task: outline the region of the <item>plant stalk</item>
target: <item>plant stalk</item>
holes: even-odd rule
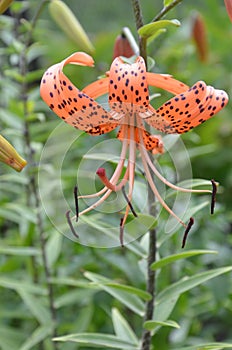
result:
[[[55,337],[57,336],[56,327],[57,319],[56,315],[56,311],[54,303],[54,293],[53,286],[50,281],[51,273],[48,264],[46,253],[46,239],[44,230],[43,225],[43,221],[41,213],[41,207],[40,202],[37,182],[36,178],[36,174],[33,170],[29,175],[29,182],[27,191],[28,195],[32,194],[28,198],[28,202],[32,201],[34,202],[29,204],[34,206],[36,213],[36,218],[37,230],[39,235],[45,278],[48,291],[48,299],[51,318],[53,325],[53,331],[52,336]],[[32,143],[30,131],[30,126],[28,121],[29,117],[28,98],[28,85],[26,81],[26,77],[28,72],[27,51],[30,45],[32,38],[33,31],[36,25],[38,19],[47,0],[42,0],[33,19],[32,18],[31,27],[25,39],[24,43],[24,47],[21,53],[20,57],[20,61],[19,65],[20,73],[24,78],[21,87],[21,99],[23,103],[23,111],[25,119],[24,129],[25,145],[26,143],[28,162],[31,167],[35,163],[34,154],[34,150],[32,146]],[[53,342],[53,349],[58,350],[58,344],[55,342]]]
[[[163,17],[172,9],[177,5],[183,1],[181,0],[174,0],[170,5],[163,7],[163,9],[153,18],[152,22],[155,22],[159,20]]]

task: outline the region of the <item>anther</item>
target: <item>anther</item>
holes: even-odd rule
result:
[[[121,218],[120,221],[120,239],[121,247],[124,247],[123,239],[124,233],[124,229],[123,218]]]
[[[139,217],[138,216],[133,207],[130,201],[129,202],[129,198],[128,198],[126,193],[125,191],[125,187],[123,186],[122,188],[122,192],[129,206],[132,213],[135,217]]]
[[[194,221],[193,217],[191,217],[184,233],[183,239],[182,242],[182,248],[186,247],[185,246],[188,234],[191,228],[194,223]]]
[[[211,214],[214,214],[214,211],[216,200],[217,187],[216,183],[214,179],[211,180],[212,186],[212,190],[211,205]]]
[[[65,215],[66,215],[67,221],[69,226],[71,230],[71,231],[76,238],[79,238],[79,236],[76,232],[72,224],[70,216],[70,210],[68,210]]]
[[[79,212],[78,197],[78,189],[77,184],[74,188],[73,192],[74,194],[75,207],[76,217],[76,223],[78,220],[79,216]]]

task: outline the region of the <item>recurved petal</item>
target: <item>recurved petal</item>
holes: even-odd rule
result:
[[[74,64],[88,66],[93,66],[94,62],[92,57],[82,52],[76,52],[61,62],[50,67],[44,74],[42,78],[40,92],[41,92],[41,96],[47,105],[62,119],[67,123],[80,130],[88,131],[100,125],[109,123],[110,124],[113,119],[101,105],[100,105],[91,97],[73,85],[73,84],[62,71],[63,67],[68,64]]]

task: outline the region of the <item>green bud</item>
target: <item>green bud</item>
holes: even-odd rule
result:
[[[83,28],[73,13],[67,5],[60,0],[51,0],[49,4],[49,10],[52,17],[56,23],[71,40],[78,45],[79,48],[91,54],[95,50],[91,42]]]
[[[3,14],[8,8],[13,1],[14,0],[0,0],[0,14]]]
[[[17,152],[14,148],[5,138],[0,135],[0,161],[8,165],[14,169],[19,172],[26,166],[27,162],[27,161],[22,158]]]

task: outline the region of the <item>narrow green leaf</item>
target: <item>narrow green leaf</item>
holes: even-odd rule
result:
[[[36,256],[41,255],[41,251],[39,249],[32,247],[26,247],[8,246],[3,247],[5,246],[0,245],[0,254],[12,255],[17,256],[24,256],[22,257],[31,256]]]
[[[17,280],[4,277],[1,277],[0,280],[0,286],[6,288],[17,290],[21,290],[26,291],[32,293],[43,295],[47,295],[47,291],[46,289],[34,284],[30,283],[27,281],[22,281],[24,280],[17,281]]]
[[[54,341],[69,342],[74,342],[82,344],[87,344],[89,348],[90,347],[96,347],[94,346],[102,347],[119,349],[128,350],[139,350],[139,346],[134,346],[134,344],[123,340],[114,335],[103,334],[99,333],[76,333],[78,334],[73,334],[60,337],[57,337],[53,339]]]
[[[139,345],[138,340],[138,339],[130,326],[127,321],[122,315],[117,308],[113,308],[112,313],[112,320],[114,327],[115,332],[117,337],[121,339],[132,343],[137,346]]]
[[[165,28],[160,28],[162,29],[158,29],[153,35],[148,38],[147,43],[148,45],[154,40],[159,37],[159,36],[167,31]],[[151,96],[150,99],[151,101]]]
[[[151,266],[151,269],[154,270],[161,268],[175,261],[202,254],[217,254],[217,251],[205,250],[188,250],[190,251],[186,251],[179,253],[163,258],[158,261],[154,262]]]
[[[174,0],[164,0],[164,7],[169,6],[173,1]]]
[[[56,262],[60,254],[62,247],[62,243],[63,237],[61,233],[56,231],[53,231],[50,236],[46,244],[46,249],[45,247],[46,253],[48,266],[51,270],[52,267]]]
[[[24,338],[24,333],[23,335],[22,329],[17,329],[17,330],[13,328],[4,326],[1,326],[0,329],[0,349],[3,350],[7,350],[18,349]],[[3,322],[0,323],[3,325]]]
[[[213,343],[208,343],[191,346],[179,348],[173,348],[173,350],[208,350],[214,350],[231,349],[232,347],[232,343],[222,343],[217,342]]]
[[[177,282],[171,285],[165,289],[160,293],[157,296],[156,303],[158,304],[166,301],[173,298],[173,296],[179,295],[197,286],[198,285],[203,283],[222,274],[232,271],[232,266],[227,266],[229,267],[224,267],[215,269],[210,271],[205,271],[194,276],[190,277],[186,277],[180,281]]]
[[[36,345],[46,338],[50,335],[51,335],[52,329],[51,325],[45,325],[47,326],[42,326],[37,328],[27,339],[21,346],[19,349],[20,350],[26,350],[33,349],[35,345]]]
[[[43,306],[39,298],[37,297],[39,296],[35,297],[30,293],[27,292],[22,290],[18,290],[19,295],[20,295],[24,302],[26,304],[30,311],[35,317],[41,325],[50,324],[51,324],[51,319],[50,314],[46,308],[46,307]]]
[[[158,327],[156,326],[164,326],[176,328],[180,328],[179,324],[172,320],[162,321],[158,321],[152,320],[150,321],[146,321],[144,324],[144,328],[148,330],[152,331]]]
[[[121,285],[123,284],[109,282],[104,285],[109,286],[115,289],[121,290],[138,296],[142,299],[146,300],[147,301],[151,299],[151,295],[147,292],[143,290],[130,286],[126,285]]]
[[[180,26],[180,22],[178,20],[174,19],[172,20],[162,20],[150,23],[147,24],[138,29],[138,34],[144,38],[148,39],[149,38],[156,34],[157,31],[161,29],[165,28],[169,26],[174,26],[178,27]]]
[[[145,306],[141,299],[136,295],[132,294],[130,290],[130,292],[113,287],[112,287],[106,284],[112,283],[110,280],[100,275],[93,273],[89,272],[85,272],[84,275],[85,277],[94,282],[104,290],[116,299],[118,300],[125,305],[130,309],[139,315],[143,317],[144,313]]]

